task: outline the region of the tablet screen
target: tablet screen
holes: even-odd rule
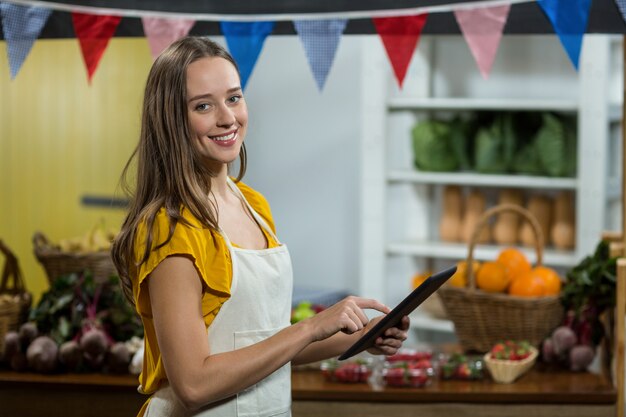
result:
[[[416,288],[391,311],[384,317],[371,329],[342,354],[338,359],[343,360],[347,359],[373,346],[377,338],[383,334],[386,330],[399,324],[402,318],[408,315],[433,293],[456,272],[457,267],[453,266],[430,276],[421,285]]]

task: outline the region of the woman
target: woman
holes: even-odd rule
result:
[[[290,365],[311,362],[340,354],[373,325],[376,320],[369,321],[362,309],[374,309],[386,314],[390,309],[375,300],[349,297],[309,319],[290,326],[292,275],[288,249],[277,239],[269,206],[263,196],[241,182],[246,166],[245,138],[248,116],[235,61],[223,48],[206,38],[187,37],[176,42],[158,57],[150,71],[145,91],[140,142],[124,171],[125,178],[135,157],[137,172],[129,212],[113,248],[113,256],[126,295],[142,317],[145,331],[145,350],[139,390],[152,395],[139,415],[156,416],[202,415],[206,416],[290,415]],[[406,317],[400,327],[391,329],[369,351],[379,354],[394,354],[406,338],[408,321]],[[228,175],[229,165],[239,157],[239,175],[233,180]]]

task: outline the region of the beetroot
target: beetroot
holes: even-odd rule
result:
[[[84,333],[80,339],[80,347],[83,351],[90,359],[94,359],[104,355],[108,348],[108,342],[106,334],[101,330],[97,328],[92,328]]]
[[[542,359],[544,362],[549,363],[555,360],[554,342],[553,342],[552,338],[547,338],[543,341],[542,346]]]
[[[565,326],[560,326],[553,331],[552,336],[554,351],[557,355],[565,353],[574,346],[577,342],[577,337],[573,330],[569,327]]]
[[[13,355],[21,350],[21,345],[18,332],[13,331],[9,331],[11,332],[6,333],[4,339],[4,346],[3,351],[1,355],[4,362],[10,362]]]
[[[570,366],[570,370],[575,371],[585,371],[588,367],[593,361],[595,354],[594,350],[591,346],[587,345],[576,345],[570,350],[569,354]]]
[[[121,342],[116,342],[110,349],[107,354],[107,358],[106,359],[109,370],[114,373],[127,373],[129,364],[131,359],[131,354],[125,343]]]
[[[20,341],[22,346],[27,347],[39,334],[38,329],[36,323],[32,322],[26,322],[20,326],[19,331],[19,335]]]
[[[57,364],[58,346],[54,340],[47,336],[39,336],[30,344],[26,352],[27,361],[30,368],[37,372],[45,373],[49,373],[56,370]]]
[[[78,371],[82,362],[83,354],[82,350],[79,345],[77,341],[67,341],[60,346],[59,351],[59,361],[64,367],[68,371],[73,372]]]

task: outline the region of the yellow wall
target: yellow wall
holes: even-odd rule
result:
[[[48,287],[46,275],[33,254],[32,236],[35,231],[41,231],[52,241],[85,234],[103,218],[108,228],[119,228],[124,213],[122,209],[84,207],[81,203],[81,196],[88,195],[123,197],[118,185],[121,171],[136,144],[139,128],[142,91],[151,62],[149,48],[145,38],[111,39],[90,85],[77,40],[38,40],[15,79],[11,81],[5,43],[0,41],[0,237],[17,255],[28,289],[38,298]]]

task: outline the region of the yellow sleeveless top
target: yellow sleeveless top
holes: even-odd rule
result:
[[[211,324],[224,302],[229,298],[232,278],[232,265],[227,245],[219,232],[203,227],[197,219],[187,209],[183,208],[182,215],[192,226],[180,223],[176,225],[172,238],[166,245],[152,250],[147,261],[139,267],[133,279],[133,290],[136,309],[142,319],[144,330],[145,347],[142,372],[139,377],[141,388],[144,393],[149,394],[158,390],[162,382],[167,379],[156,337],[147,287],[147,277],[166,257],[174,255],[184,255],[192,259],[203,283],[202,310],[207,328]],[[263,219],[274,233],[275,228],[268,202],[262,195],[243,183],[236,183],[249,204]],[[169,220],[163,208],[156,215],[153,229],[153,247],[165,241],[169,230]],[[147,234],[147,226],[143,223],[138,229],[134,245],[136,261],[142,258]],[[269,247],[278,246],[278,242],[263,229]]]

